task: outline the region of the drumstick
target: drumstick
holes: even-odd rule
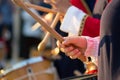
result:
[[[24,5],[24,3],[20,0],[13,0],[14,3],[18,5],[31,15],[34,19],[38,22],[50,33],[51,33],[52,36],[61,42],[64,40],[62,36],[56,32],[53,28],[51,28],[44,22],[40,16],[36,15],[29,9],[28,9],[26,5]],[[81,57],[79,59],[84,62],[87,61],[85,56],[83,55],[81,55]]]
[[[40,6],[29,3],[25,3],[26,6],[32,8],[33,8],[40,11],[54,13],[52,14],[56,14],[58,11],[51,9],[50,9]],[[34,26],[35,29],[39,27],[38,21]],[[64,15],[62,12],[61,15]],[[59,11],[59,13],[60,13],[60,12]]]
[[[24,6],[24,3],[20,0],[13,0],[15,3],[21,7],[27,12],[38,22],[50,33],[51,33],[52,36],[61,42],[63,41],[63,37],[57,33],[54,29],[51,28],[43,21],[41,17],[36,14],[34,14],[30,9],[29,10],[25,4]]]
[[[37,29],[42,25],[38,23],[40,22],[36,22],[32,27],[32,30],[35,30]]]
[[[50,9],[40,6],[29,3],[25,3],[26,6],[29,7],[33,8],[40,11],[46,12],[50,12],[54,14],[56,14],[58,11],[51,9]],[[61,14],[63,14],[62,12]]]
[[[46,43],[47,43],[50,36],[49,32],[47,32],[43,40],[39,43],[38,48],[39,53],[40,52],[43,51],[46,45]],[[55,28],[56,25],[59,20],[59,18],[61,14],[61,13],[58,12],[55,17],[51,25],[51,28]]]

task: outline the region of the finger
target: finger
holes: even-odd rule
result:
[[[67,46],[71,44],[77,43],[76,42],[77,38],[72,36],[70,37],[64,37],[64,40],[62,44],[63,44]]]
[[[78,53],[72,56],[73,60],[74,59],[78,58],[81,54],[81,52]]]
[[[56,43],[58,47],[58,48],[62,48],[62,43],[60,41],[56,41]]]
[[[79,54],[79,50],[78,49],[74,49],[74,50],[68,53],[65,54],[68,56],[73,56],[77,54],[78,52]]]
[[[66,54],[67,53],[68,53],[74,50],[74,47],[72,46],[68,46],[70,47],[65,47],[64,49]]]
[[[58,41],[56,41],[57,46],[60,48],[60,42]]]
[[[61,51],[65,53],[65,49],[64,48],[60,48]]]

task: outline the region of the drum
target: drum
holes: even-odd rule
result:
[[[40,57],[34,57],[36,58],[31,58],[27,60],[21,62],[12,66],[12,68],[5,70],[5,71],[2,75],[3,79],[1,80],[55,80],[54,72],[54,68],[50,61],[46,60],[44,60]]]
[[[89,75],[85,75],[72,77],[66,78],[61,80],[97,80],[97,75],[95,74],[91,74]]]

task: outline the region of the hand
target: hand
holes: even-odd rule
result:
[[[76,36],[71,36],[69,37],[64,37],[64,40],[61,44],[58,40],[57,43],[57,45],[61,50],[63,52],[68,56],[72,58],[73,59],[78,58],[82,55],[81,54],[83,55],[87,47],[87,42],[85,38],[84,37]]]

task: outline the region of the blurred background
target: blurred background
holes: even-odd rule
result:
[[[10,66],[16,63],[20,60],[28,59],[30,56],[29,52],[26,52],[31,50],[33,49],[31,49],[23,46],[25,45],[29,47],[28,45],[30,45],[31,48],[33,46],[40,42],[41,38],[41,37],[39,33],[41,32],[42,34],[42,31],[41,30],[37,31],[30,32],[32,33],[30,35],[27,30],[26,33],[25,34],[25,29],[28,30],[32,30],[33,29],[29,29],[36,21],[28,14],[22,9],[16,5],[10,0],[0,0],[0,48],[4,51],[0,51],[4,53],[1,53],[2,58],[1,59],[1,68],[4,67],[2,68],[6,67],[5,68]],[[25,43],[26,39],[25,39],[26,37],[35,39],[35,40],[39,40],[37,41],[33,41],[33,42],[28,40],[28,42],[31,42],[29,43]],[[35,3],[39,3],[42,1],[38,0],[40,1],[35,0]],[[31,26],[27,28],[26,26]],[[36,12],[38,13],[37,10]],[[36,32],[40,32],[38,33]]]
[[[24,10],[18,6],[14,4],[11,0],[0,0],[0,66],[1,72],[2,78],[8,78],[11,80],[13,80],[15,77],[14,78],[12,76],[16,74],[21,73],[19,76],[16,76],[16,79],[17,78],[26,74],[31,78],[35,78],[36,77],[32,75],[32,77],[29,75],[27,74],[31,74],[33,70],[37,72],[38,70],[39,74],[42,74],[42,77],[37,76],[37,79],[38,80],[57,80],[73,76],[78,76],[84,73],[86,69],[84,64],[82,61],[78,60],[77,59],[73,60],[66,56],[65,55],[64,53],[60,52],[58,48],[56,46],[56,39],[50,36],[47,41],[47,42],[41,51],[38,51],[38,47],[39,43],[43,40],[44,37],[47,32],[43,27],[39,24]],[[45,22],[50,26],[55,17],[55,14],[48,12],[39,11],[32,8],[29,9],[36,14],[37,14],[42,17]],[[55,6],[53,6],[47,3],[44,3],[43,0],[30,0],[31,3],[36,5],[45,7],[51,9]],[[59,30],[60,24],[61,24],[61,20],[58,20],[58,23],[57,21],[55,29],[60,35],[64,36],[67,36],[67,33],[65,33]],[[36,80],[36,79],[30,79],[27,78],[23,79],[18,79],[21,80]],[[52,75],[45,74],[43,75],[44,72],[51,74],[52,71]],[[28,71],[26,72],[26,66],[28,66],[29,64],[29,68],[27,68]],[[37,25],[37,30],[36,27],[33,27]],[[53,79],[53,75],[55,76],[54,79]],[[5,77],[2,77],[3,75],[3,73]],[[16,71],[19,70],[21,70],[21,72],[20,71]],[[23,74],[22,71],[24,72]]]

